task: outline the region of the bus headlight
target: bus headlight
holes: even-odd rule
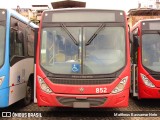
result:
[[[1,86],[4,79],[4,76],[0,77],[0,86]]]
[[[111,93],[114,94],[115,94],[122,91],[124,88],[127,82],[128,78],[128,76],[127,76],[123,78],[117,86],[113,89]]]
[[[144,74],[140,73],[141,77],[143,81],[146,86],[154,88],[155,86]]]
[[[52,93],[52,91],[44,81],[39,75],[38,77],[38,81],[39,79],[40,86],[43,91],[48,93]]]

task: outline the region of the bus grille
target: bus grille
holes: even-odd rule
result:
[[[62,105],[70,107],[73,107],[73,103],[76,102],[88,102],[90,105],[90,107],[97,107],[102,105],[106,102],[107,98],[104,97],[100,98],[93,98],[81,99],[77,99],[73,97],[56,97],[57,99]]]
[[[69,78],[71,79],[67,78],[63,79],[65,78],[49,78],[51,82],[55,83],[56,84],[61,84],[76,85],[92,85],[105,84],[109,84],[113,82],[116,78],[107,78],[93,79],[75,79]]]
[[[152,77],[157,80],[160,80],[160,75],[155,75],[151,74]]]

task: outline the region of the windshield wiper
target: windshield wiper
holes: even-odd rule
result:
[[[105,26],[104,22],[103,24],[101,24],[99,28],[97,30],[91,37],[88,41],[87,40],[86,46],[90,44],[93,40],[99,33]]]
[[[78,44],[78,43],[71,33],[70,33],[64,24],[61,24],[61,26],[63,29],[73,41],[77,46]]]

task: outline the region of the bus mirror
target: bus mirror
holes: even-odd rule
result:
[[[139,40],[140,42],[139,36],[137,36],[133,35],[133,39],[134,45],[137,49],[140,44],[138,43],[140,43]]]
[[[16,41],[18,43],[22,43],[23,41],[23,35],[22,31],[18,30],[16,34],[17,38]]]
[[[138,44],[139,47],[140,45],[140,37],[138,35],[137,39],[138,41],[137,45]]]
[[[133,43],[133,33],[131,31],[129,35],[130,43]]]

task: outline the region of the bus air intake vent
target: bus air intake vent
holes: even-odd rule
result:
[[[92,85],[105,84],[109,84],[113,82],[116,78],[104,78],[96,79],[98,78],[94,79],[80,79],[66,78],[50,78],[49,76],[50,81],[56,84],[61,84],[76,85]]]
[[[93,98],[81,99],[77,99],[73,97],[56,97],[59,102],[64,106],[73,107],[73,104],[76,102],[88,102],[90,105],[90,107],[97,107],[102,105],[106,102],[107,98],[103,97],[99,98]]]
[[[157,80],[160,80],[160,75],[155,75],[157,74],[153,75],[155,74],[151,74],[152,77]]]

